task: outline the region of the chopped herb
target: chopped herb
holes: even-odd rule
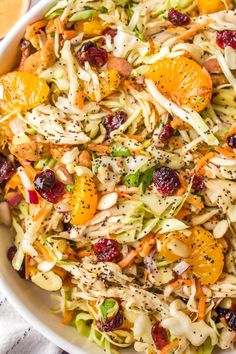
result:
[[[142,41],[146,41],[146,38],[143,33],[142,33],[138,30],[137,26],[136,26],[133,31],[135,31],[133,32],[137,35],[135,36]]]
[[[100,12],[104,14],[107,13],[108,13],[108,9],[104,6],[101,6],[100,8]]]
[[[154,167],[151,168],[147,170],[143,173],[142,172],[141,179],[142,186],[141,188],[143,193],[145,193],[145,192],[148,187],[152,182],[153,176],[153,174],[156,169],[155,165]]]
[[[75,187],[75,185],[68,185],[67,184],[66,189],[68,192],[73,192]]]
[[[112,156],[117,157],[126,157],[131,156],[131,154],[128,149],[129,148],[124,147],[120,147],[115,145],[113,145],[111,153]]]
[[[102,319],[103,323],[107,323],[106,322],[109,317],[113,317],[117,313],[119,309],[119,305],[117,301],[112,299],[107,299],[101,304],[100,309],[100,310],[102,317]]]
[[[124,177],[124,182],[127,187],[138,187],[140,182],[140,172],[137,172],[133,174],[128,174],[128,175]]]

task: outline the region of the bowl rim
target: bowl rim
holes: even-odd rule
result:
[[[71,353],[72,354],[87,354],[89,353],[70,342],[66,339],[58,334],[49,327],[43,323],[37,318],[17,296],[13,291],[8,283],[6,278],[1,275],[1,269],[0,271],[0,287],[2,294],[6,297],[9,302],[22,317],[28,322],[33,325],[35,329],[50,341],[59,347],[63,350]],[[30,24],[33,18],[44,12],[51,5],[57,1],[55,0],[42,0],[34,6],[24,15],[17,22],[0,43],[0,60],[5,52],[14,41],[16,36]]]
[[[22,317],[24,319],[36,329],[39,333],[57,346],[61,349],[72,354],[89,354],[87,352],[65,339],[54,331],[49,327],[40,321],[37,316],[32,313],[22,302],[8,285],[7,281],[2,277],[0,275],[0,285],[1,293],[6,297],[8,301],[11,305]]]
[[[57,0],[39,0],[39,2],[35,5],[19,19],[16,23],[2,40],[1,39],[0,46],[0,56],[6,51],[9,45],[13,42],[16,35],[29,24],[31,20],[41,12],[45,10],[51,4],[52,4]]]

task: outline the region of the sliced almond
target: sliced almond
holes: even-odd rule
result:
[[[216,157],[212,157],[210,161],[214,164],[218,166],[234,166],[235,164],[235,159],[229,159]]]
[[[219,209],[212,209],[212,210],[203,214],[196,216],[192,218],[192,224],[195,225],[200,225],[205,223],[215,215],[219,212]]]
[[[78,177],[79,176],[86,175],[93,176],[93,174],[91,170],[92,169],[90,169],[87,167],[81,166],[77,166],[76,168],[75,166],[75,171]]]
[[[224,236],[228,229],[228,221],[226,220],[220,220],[222,221],[218,222],[213,231],[213,234],[216,239],[222,238]]]
[[[66,165],[69,164],[73,163],[75,161],[79,154],[79,149],[76,147],[71,150],[64,153],[61,159],[61,162]]]
[[[61,289],[62,285],[62,279],[52,271],[48,271],[50,272],[39,272],[31,277],[32,282],[42,289],[49,291],[57,291]]]
[[[234,205],[230,207],[228,211],[228,215],[231,222],[236,222],[236,205]]]
[[[41,262],[43,263],[38,264],[38,269],[42,272],[48,272],[55,266],[56,262],[56,261],[51,262],[45,261]]]
[[[177,239],[175,239],[173,238],[168,244],[167,246],[170,251],[177,256],[184,258],[189,257],[190,255],[190,250],[184,243]]]
[[[106,194],[101,197],[98,202],[97,209],[100,210],[105,210],[110,208],[116,204],[118,199],[118,194],[115,192],[111,192],[113,193]]]

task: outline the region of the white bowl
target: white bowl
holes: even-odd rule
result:
[[[8,249],[11,245],[12,236],[9,230],[0,227],[0,237],[1,241],[0,254],[0,289],[15,308],[24,318],[46,337],[64,350],[72,354],[100,354],[104,353],[94,344],[89,343],[86,338],[80,336],[74,328],[60,324],[60,318],[49,311],[52,304],[50,293],[41,290],[28,281],[22,280],[13,269],[7,259],[6,254]],[[19,53],[19,42],[23,35],[27,25],[42,18],[44,14],[56,1],[54,0],[42,0],[33,8],[17,23],[0,44],[0,74],[3,74],[13,69],[16,64]],[[135,351],[131,349],[125,349],[121,353],[131,354]],[[226,354],[231,354],[236,351],[227,350],[222,353]]]

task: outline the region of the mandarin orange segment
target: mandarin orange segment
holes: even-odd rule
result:
[[[8,113],[14,111],[18,112],[23,111],[29,110],[37,106],[42,103],[47,99],[49,92],[49,88],[45,80],[41,79],[30,73],[24,72],[20,72],[14,71],[0,77],[0,85],[3,90],[3,97],[0,101],[0,113]]]
[[[88,222],[92,218],[96,212],[97,203],[97,199],[96,187],[92,177],[88,175],[84,175],[78,177],[76,182],[74,191],[72,197],[72,214],[71,223],[77,226],[81,226]]]
[[[199,111],[203,110],[211,100],[212,94],[212,83],[209,74],[201,66],[191,59],[184,57],[179,57],[175,58],[168,58],[158,61],[151,65],[145,77],[152,79],[161,93],[169,98],[175,103],[181,106],[186,106],[194,110]]]
[[[228,9],[231,4],[232,4],[232,0],[198,0],[198,7],[200,14],[208,14]]]
[[[191,259],[187,261],[192,265],[192,270],[196,277],[200,279],[201,282],[206,285],[215,283],[222,273],[224,264],[224,259],[223,250],[221,245],[214,237],[211,232],[205,230],[202,226],[197,226],[192,229],[192,252]]]
[[[80,21],[76,22],[75,26],[74,26],[76,31],[81,32],[83,32],[84,36],[88,38],[96,36],[100,36],[104,30],[108,27],[109,27],[109,24],[104,22],[102,19],[98,18],[93,18],[93,19],[86,21]]]
[[[176,261],[185,257],[189,256],[191,252],[191,237],[187,236],[180,232],[174,232],[170,234],[165,234],[160,236],[159,239],[161,242],[161,249],[159,253],[159,255],[166,259],[168,261]]]
[[[114,92],[118,89],[121,81],[121,79],[120,75],[117,70],[110,69],[112,70],[105,70],[101,73],[99,75],[100,96],[100,100],[108,96]],[[93,101],[99,101],[96,97],[96,93],[94,90],[90,91],[86,86],[85,88],[86,96]]]

